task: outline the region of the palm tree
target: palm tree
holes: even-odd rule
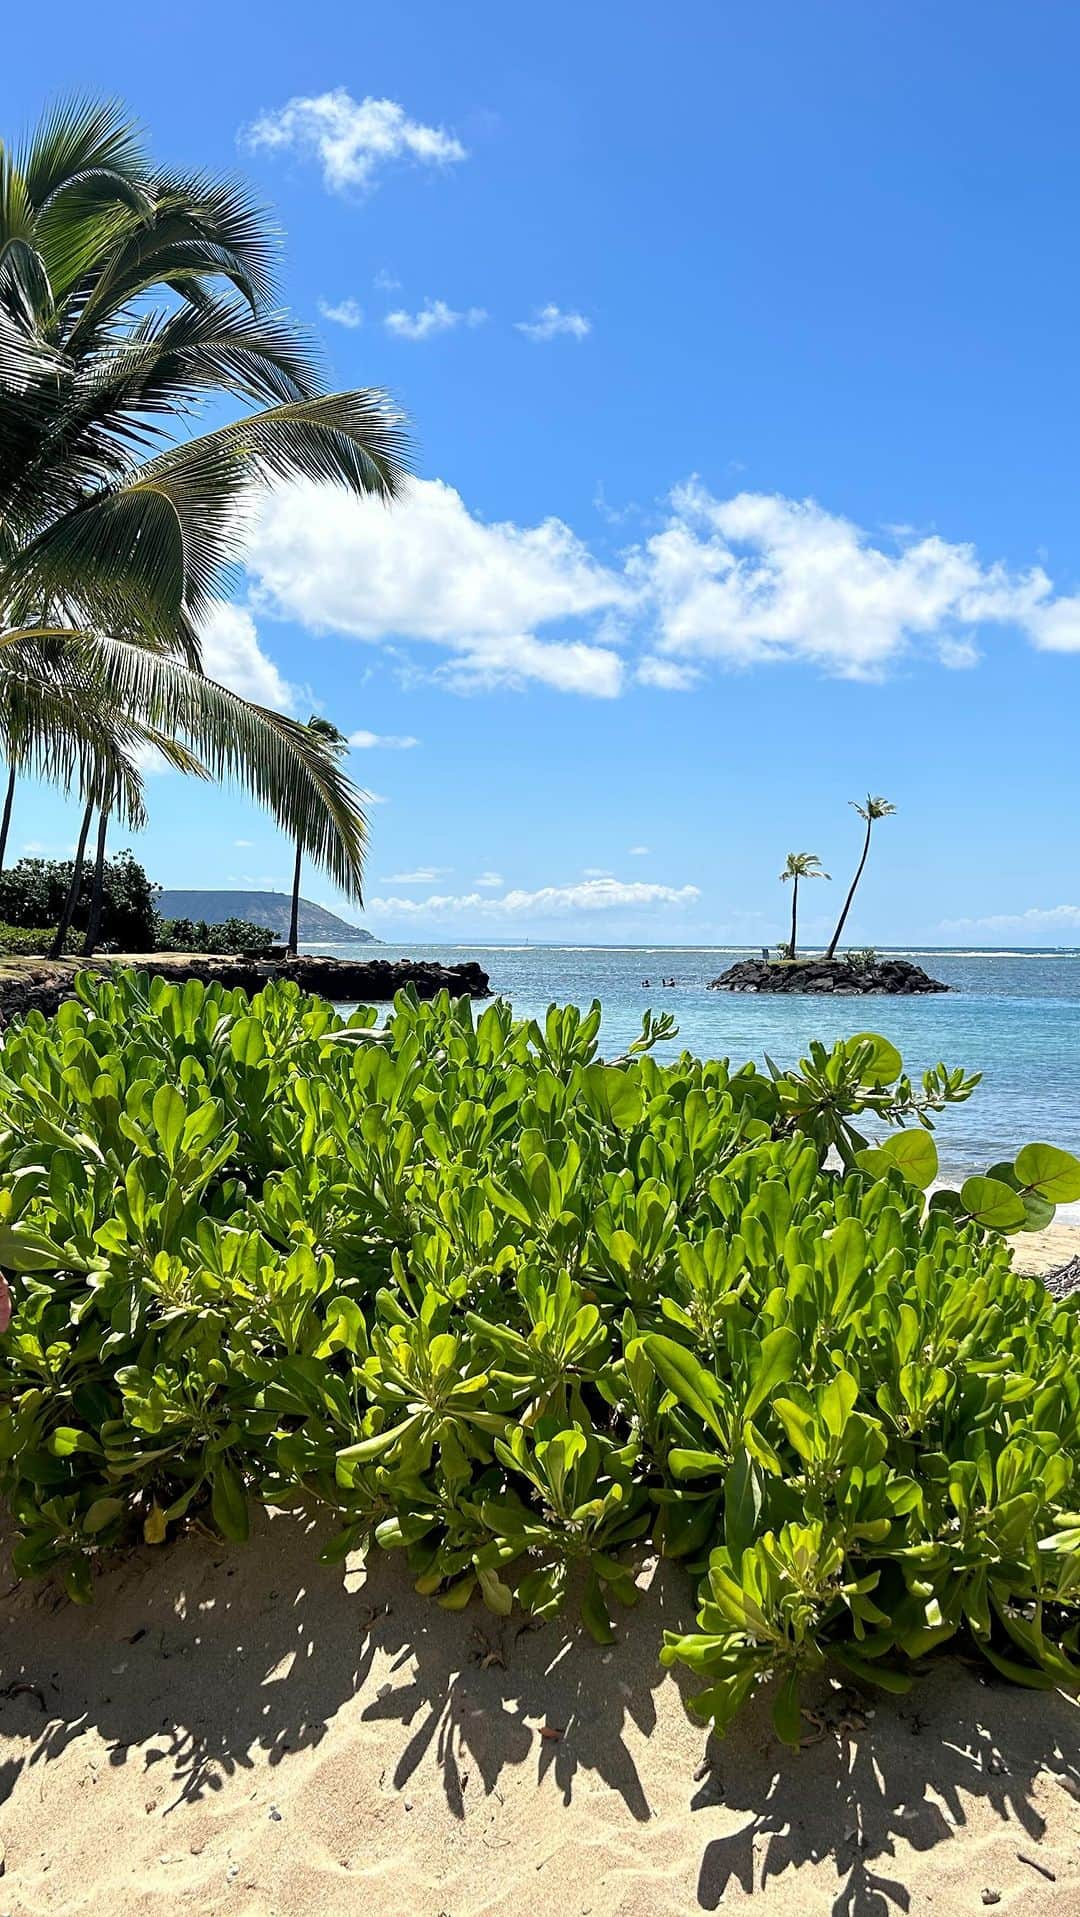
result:
[[[330,762],[339,761],[348,747],[348,739],[331,722],[318,715],[312,715],[308,721],[307,729],[320,744]],[[299,839],[296,845],[289,935],[286,950],[287,956],[296,957],[298,947],[298,924],[303,846]]]
[[[823,870],[818,855],[803,852],[787,854],[785,867],[780,876],[781,882],[793,881],[791,929],[788,953],[790,961],[796,958],[798,891],[800,879],[820,878],[828,880],[831,876]]]
[[[104,862],[108,817],[115,810],[120,812],[126,824],[140,830],[146,823],[142,776],[137,756],[154,751],[174,770],[205,779],[210,776],[206,767],[181,742],[120,714],[112,715],[111,725],[102,724],[103,740],[98,769],[90,786],[80,826],[70,883],[49,956],[63,957],[64,948],[81,892],[86,846],[95,809],[100,814],[92,901],[83,955],[92,956],[100,931]]]
[[[836,927],[824,957],[829,960],[833,958],[868,857],[873,826],[876,821],[895,812],[895,806],[883,797],[868,795],[864,805],[854,801],[849,802],[866,824],[866,829],[861,856]]]
[[[25,736],[0,728],[12,770],[25,758],[55,777],[69,772],[85,800],[106,788],[89,762],[72,702],[46,713],[18,693],[24,681],[86,683],[116,711],[184,743],[214,777],[239,780],[348,895],[360,899],[365,832],[358,792],[308,728],[211,681],[202,671],[199,630],[243,556],[246,509],[259,489],[290,478],[332,483],[390,502],[406,476],[403,418],[379,390],[326,393],[313,346],[291,320],[274,309],[274,244],[265,213],[235,182],[152,167],[138,133],[113,103],[71,102],[49,115],[17,154],[0,143],[0,714],[13,679]],[[190,439],[180,429],[193,412],[222,395],[257,408]]]

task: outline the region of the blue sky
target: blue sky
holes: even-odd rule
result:
[[[284,298],[320,332],[337,382],[389,386],[414,420],[419,485],[395,513],[294,490],[272,501],[254,539],[245,581],[206,639],[212,668],[238,685],[387,743],[357,745],[351,768],[373,794],[367,924],[389,939],[766,940],[783,932],[787,899],[776,878],[788,849],[814,849],[841,880],[857,857],[859,824],[845,802],[872,789],[894,800],[849,928],[853,942],[1078,943],[1077,714],[1080,707],[1080,135],[1074,107],[1080,19],[1069,5],[686,4],[662,10],[628,1],[522,8],[311,1],[303,8],[192,2],[183,15],[117,0],[95,10],[58,0],[47,35],[25,10],[7,23],[0,128],[14,134],[57,92],[84,87],[123,95],[164,159],[247,173],[285,228]],[[264,817],[238,797],[158,775],[140,856],[167,885],[289,884],[290,855]],[[14,849],[67,850],[74,815],[54,793],[26,789],[14,823]],[[841,887],[806,898],[806,933],[826,930]],[[334,905],[324,881],[310,873],[304,891]]]

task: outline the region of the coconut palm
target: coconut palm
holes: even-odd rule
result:
[[[318,715],[312,715],[307,722],[307,730],[320,745],[330,763],[338,762],[348,748],[348,739],[331,722]],[[291,905],[290,926],[286,950],[288,956],[296,957],[298,946],[298,924],[303,846],[299,838],[296,846]]]
[[[883,797],[868,795],[864,805],[854,801],[848,802],[864,821],[866,828],[861,856],[833,935],[825,954],[826,959],[833,959],[860,880],[867,861],[873,826],[876,821],[896,812],[895,806]]]
[[[113,103],[73,102],[56,108],[17,153],[0,144],[0,678],[48,677],[61,659],[71,680],[82,676],[132,720],[182,741],[213,775],[242,783],[347,894],[359,899],[365,834],[358,793],[306,727],[217,684],[202,673],[199,628],[224,593],[243,552],[247,511],[258,490],[289,479],[330,482],[389,501],[401,489],[406,450],[400,414],[378,390],[326,393],[313,345],[291,320],[274,310],[274,240],[265,213],[232,181],[153,167],[136,130]],[[56,718],[33,713],[26,753],[51,770],[77,749]],[[179,434],[192,413],[223,396],[256,408],[193,439]],[[84,799],[105,788],[80,765],[77,783]]]
[[[798,892],[800,880],[818,878],[828,880],[831,876],[822,869],[818,855],[801,852],[787,854],[785,867],[780,876],[781,883],[791,881],[793,885],[792,899],[791,930],[787,957],[793,961],[796,957]]]

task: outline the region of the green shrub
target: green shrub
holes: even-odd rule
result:
[[[258,996],[132,976],[79,980],[79,1001],[9,1028],[0,1047],[0,1265],[11,1277],[15,1316],[0,1344],[0,1482],[18,1525],[17,1570],[60,1573],[73,1597],[88,1598],[98,1557],[140,1535],[154,1545],[198,1509],[232,1540],[246,1536],[250,1501],[324,1507],[337,1519],[328,1559],[372,1542],[404,1551],[417,1586],[456,1610],[476,1592],[494,1612],[554,1613],[573,1583],[594,1637],[611,1637],[611,1602],[634,1600],[634,1554],[650,1541],[702,1579],[699,1628],[664,1647],[704,1681],[697,1709],[722,1727],[760,1679],[775,1676],[778,1731],[798,1737],[798,1679],[828,1659],[891,1690],[906,1685],[911,1665],[943,1642],[977,1646],[998,1671],[1032,1685],[1076,1682],[1080,1575],[1080,1318],[1013,1270],[1001,1229],[1031,1228],[1080,1190],[1078,1161],[1039,1144],[957,1192],[923,1196],[936,1171],[932,1116],[976,1083],[941,1066],[913,1087],[893,1046],[871,1034],[812,1052],[797,1072],[648,1057],[654,1027],[614,1066],[596,1060],[599,1007],[515,1024],[506,1006],[399,997],[386,1030],[280,985]],[[862,1118],[906,1128],[868,1146]]]
[[[157,918],[155,933],[155,948],[159,951],[192,952],[220,955],[267,955],[274,952],[277,936],[271,929],[234,917],[221,922],[211,923],[183,918]],[[276,948],[281,953],[282,947],[278,944]]]
[[[0,923],[0,955],[42,955],[48,952],[56,929],[32,929]]]
[[[128,849],[105,861],[103,872],[103,896],[100,942],[116,950],[139,953],[152,951],[156,914],[154,901],[160,888],[151,882],[140,864]],[[49,943],[58,923],[71,882],[74,861],[24,858],[0,871],[0,921],[20,929],[50,926]],[[89,860],[83,870],[81,887],[72,922],[76,933],[85,931],[88,924],[93,892],[93,862]]]

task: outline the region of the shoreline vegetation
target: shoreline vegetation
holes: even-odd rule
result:
[[[516,1023],[505,1005],[400,997],[387,1026],[275,983],[255,1001],[190,977],[84,976],[56,1019],[18,1022],[0,1037],[2,1250],[13,1315],[0,1344],[0,1463],[13,1583],[3,1594],[10,1793],[1,1824],[12,1906],[142,1916],[163,1899],[294,1913],[441,1910],[506,1917],[579,1908],[614,1917],[759,1903],[780,1917],[845,1894],[868,1907],[884,1877],[945,1910],[970,1908],[973,1876],[1020,1917],[1067,1917],[1080,1886],[1072,1821],[1080,1792],[1072,1600],[1080,1322],[1009,1255],[1080,1193],[1080,1162],[1038,1145],[955,1190],[935,1190],[934,1115],[976,1089],[961,1071],[908,1079],[887,1040],[863,1034],[778,1075],[651,1058],[655,1020],[616,1065],[598,1062],[599,1006]],[[867,1148],[857,1127],[871,1113],[892,1122],[885,1145]]]

